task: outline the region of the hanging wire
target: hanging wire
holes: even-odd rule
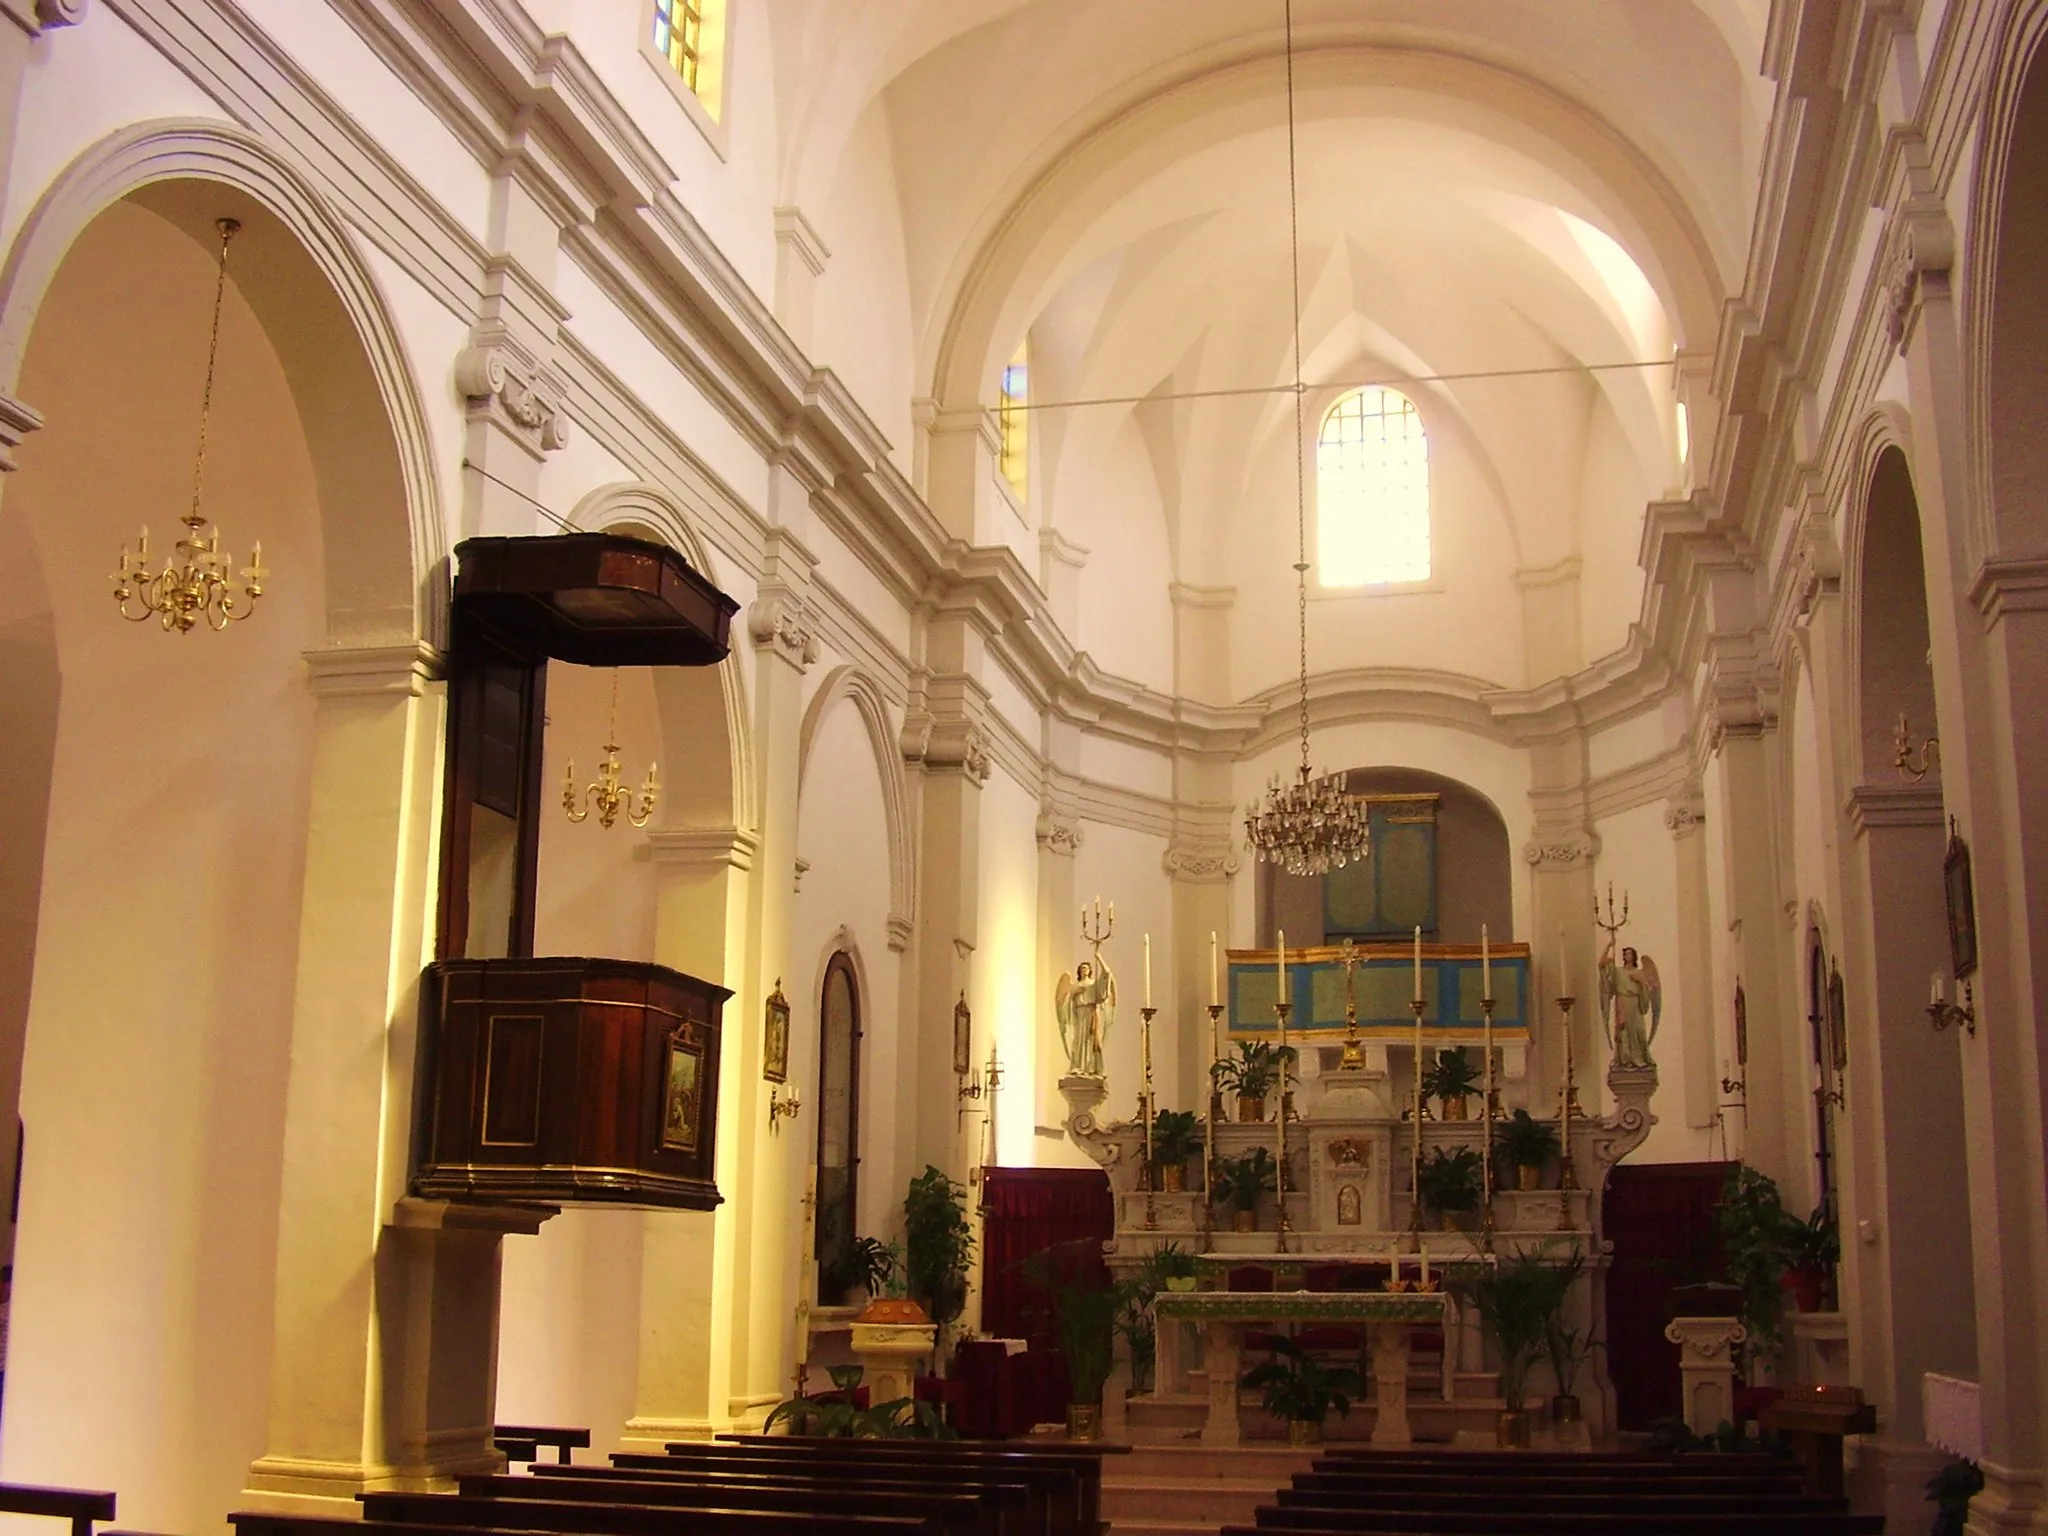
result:
[[[200,514],[211,400],[214,384],[230,241],[241,227],[238,220],[223,217],[215,221],[220,237],[220,251],[201,408],[190,516],[185,520],[196,529],[203,521]]]
[[[1297,164],[1292,0],[1284,0],[1285,51],[1292,320],[1297,520],[1297,605],[1300,685],[1299,720],[1301,751],[1301,781],[1306,783],[1311,774],[1307,639],[1306,632],[1308,572],[1305,505],[1305,434]]]

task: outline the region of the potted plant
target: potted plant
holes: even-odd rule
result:
[[[1332,1410],[1348,1417],[1351,1396],[1363,1391],[1358,1372],[1346,1366],[1329,1364],[1307,1353],[1291,1338],[1277,1337],[1272,1342],[1273,1357],[1245,1374],[1241,1385],[1263,1391],[1262,1405],[1267,1413],[1288,1422],[1290,1443],[1298,1447],[1320,1442],[1323,1422]]]
[[[1549,1362],[1558,1388],[1549,1405],[1554,1426],[1581,1422],[1582,1405],[1575,1391],[1576,1374],[1595,1345],[1590,1327],[1582,1331],[1567,1321],[1565,1310],[1572,1290],[1583,1270],[1585,1259],[1583,1250],[1574,1245],[1566,1259],[1558,1265],[1558,1304],[1544,1325],[1542,1347]]]
[[[1498,1435],[1503,1446],[1525,1448],[1529,1444],[1530,1422],[1524,1406],[1528,1370],[1545,1346],[1548,1330],[1561,1311],[1578,1268],[1552,1264],[1539,1252],[1523,1252],[1481,1269],[1466,1287],[1484,1328],[1493,1336],[1499,1357],[1499,1376],[1504,1406]]]
[[[1186,1165],[1196,1146],[1197,1117],[1193,1111],[1161,1110],[1155,1114],[1152,1137],[1155,1187],[1168,1192],[1180,1192],[1185,1186]]]
[[[1237,1158],[1216,1159],[1217,1197],[1232,1208],[1234,1229],[1241,1232],[1256,1231],[1256,1211],[1260,1193],[1275,1190],[1275,1164],[1267,1148],[1260,1146]]]
[[[1829,1277],[1840,1257],[1838,1224],[1824,1202],[1804,1222],[1787,1214],[1779,1238],[1786,1267],[1779,1281],[1798,1312],[1814,1312],[1822,1309]]]
[[[1153,1291],[1187,1292],[1196,1289],[1198,1270],[1195,1255],[1180,1248],[1176,1241],[1168,1241],[1150,1254],[1139,1270],[1141,1282],[1153,1284]]]
[[[1151,1303],[1162,1290],[1192,1290],[1196,1283],[1196,1264],[1194,1255],[1180,1248],[1176,1242],[1168,1241],[1147,1255],[1129,1279],[1118,1284],[1119,1306],[1116,1327],[1126,1342],[1131,1363],[1133,1390],[1143,1391],[1150,1385],[1156,1360],[1156,1329]]]
[[[872,1239],[858,1239],[856,1245],[872,1243],[878,1252],[868,1283],[869,1301],[855,1318],[856,1322],[867,1324],[879,1323],[917,1325],[930,1323],[932,1319],[922,1306],[908,1296],[902,1244],[894,1242],[884,1245]]]
[[[1782,1282],[1785,1269],[1784,1235],[1789,1219],[1775,1181],[1743,1162],[1732,1168],[1715,1211],[1715,1228],[1721,1242],[1728,1280],[1742,1292],[1740,1317],[1750,1337],[1744,1347],[1745,1358],[1776,1354],[1780,1346],[1785,1300]]]
[[[1459,1217],[1477,1210],[1481,1199],[1482,1157],[1476,1148],[1446,1149],[1438,1146],[1419,1164],[1417,1193],[1425,1207],[1436,1214],[1444,1231],[1457,1230]]]
[[[1480,1086],[1479,1070],[1467,1057],[1464,1047],[1450,1047],[1440,1051],[1434,1063],[1425,1070],[1423,1089],[1425,1096],[1439,1100],[1445,1120],[1465,1120],[1469,1118],[1469,1098]]]
[[[1293,1047],[1280,1047],[1268,1041],[1247,1040],[1236,1042],[1237,1057],[1218,1060],[1211,1067],[1212,1078],[1219,1086],[1229,1088],[1237,1097],[1237,1119],[1242,1123],[1263,1121],[1265,1097],[1278,1085],[1284,1090],[1283,1071],[1289,1076],[1297,1054]]]
[[[1509,1118],[1499,1124],[1494,1141],[1494,1160],[1496,1168],[1515,1168],[1517,1188],[1527,1191],[1539,1188],[1543,1169],[1552,1160],[1561,1155],[1562,1146],[1557,1129],[1550,1123],[1534,1119],[1525,1108],[1517,1108]]]
[[[1068,1371],[1070,1385],[1067,1424],[1069,1438],[1085,1441],[1100,1438],[1101,1396],[1113,1368],[1114,1332],[1123,1300],[1117,1286],[1091,1287],[1056,1281],[1052,1284],[1056,1327]]]
[[[963,1312],[966,1298],[966,1274],[976,1242],[966,1214],[966,1189],[930,1164],[924,1173],[911,1180],[904,1207],[906,1219],[904,1274],[909,1298],[924,1308],[930,1320],[942,1329]]]

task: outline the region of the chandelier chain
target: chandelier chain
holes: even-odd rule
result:
[[[1290,241],[1291,317],[1293,357],[1293,401],[1295,424],[1297,555],[1297,617],[1299,664],[1299,721],[1302,782],[1311,776],[1308,683],[1306,578],[1308,573],[1305,506],[1305,410],[1302,344],[1300,254],[1292,0],[1284,0],[1284,16]]]
[[[220,238],[220,249],[199,423],[191,507],[185,521],[195,529],[203,523],[200,513],[205,460],[208,441],[211,399],[214,385],[230,242],[241,226],[237,220],[224,218],[217,221]]]

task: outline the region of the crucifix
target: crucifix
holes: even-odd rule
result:
[[[1340,946],[1341,961],[1345,969],[1346,979],[1346,1009],[1347,1031],[1341,1062],[1342,1070],[1360,1070],[1364,1064],[1358,1035],[1354,972],[1358,961],[1355,942],[1347,936]]]

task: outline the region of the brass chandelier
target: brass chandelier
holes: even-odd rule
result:
[[[190,508],[181,520],[186,530],[160,572],[149,570],[149,528],[143,526],[133,553],[124,543],[118,568],[111,578],[121,617],[137,623],[156,616],[165,632],[188,633],[201,624],[218,631],[250,615],[268,573],[262,565],[260,540],[252,548],[250,565],[242,569],[240,586],[232,579],[233,556],[222,548],[219,528],[207,533],[201,503],[208,425],[217,357],[229,243],[241,225],[233,218],[220,218],[215,223],[221,242]]]
[[[573,758],[566,764],[562,804],[570,822],[582,824],[594,813],[605,830],[611,829],[622,811],[632,828],[645,828],[652,816],[660,793],[655,764],[650,764],[636,808],[632,792],[623,787],[617,738],[618,674],[613,670],[610,729],[598,780],[578,792]]]
[[[1307,558],[1304,454],[1305,426],[1301,328],[1300,266],[1291,0],[1286,1],[1286,77],[1292,277],[1297,518],[1297,610],[1299,650],[1299,727],[1301,759],[1295,782],[1286,784],[1276,772],[1261,803],[1247,812],[1244,829],[1255,855],[1295,875],[1318,875],[1369,856],[1370,844],[1368,816],[1364,805],[1347,794],[1341,776],[1318,777],[1311,766],[1306,623],[1308,562]]]

